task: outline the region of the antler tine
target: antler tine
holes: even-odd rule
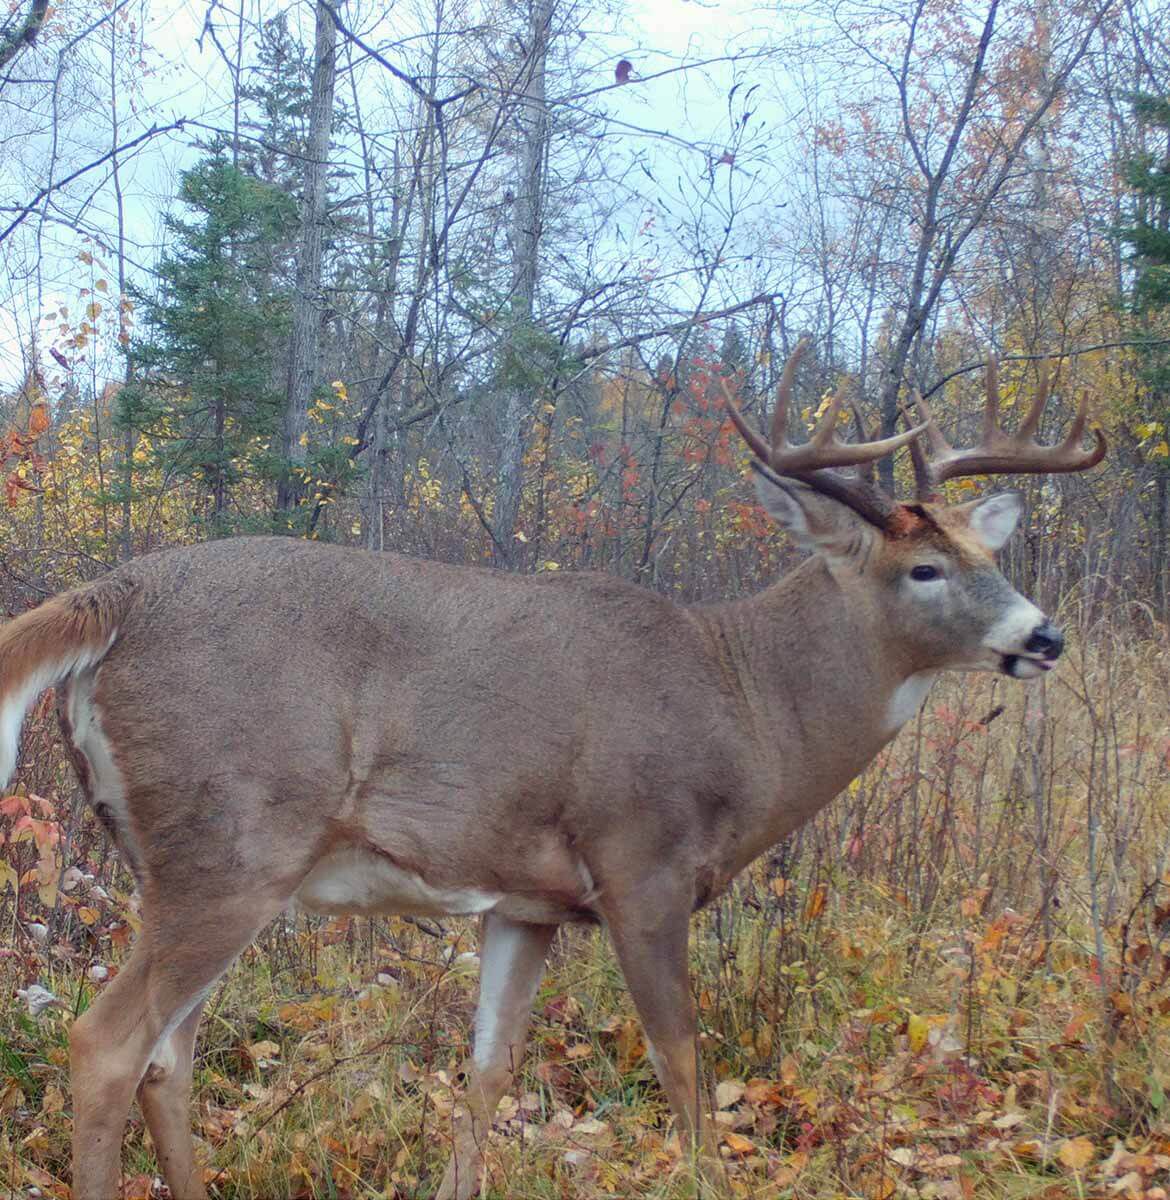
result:
[[[994,355],[989,357],[985,369],[985,382],[986,398],[982,421],[982,432],[984,445],[994,441],[1000,431],[999,420],[1000,398],[998,375],[998,359]]]
[[[1043,445],[1035,439],[1050,393],[1051,379],[1048,371],[1042,374],[1034,402],[1015,434],[1007,434],[998,421],[999,399],[997,360],[991,358],[986,369],[987,398],[983,416],[983,432],[979,445],[969,449],[954,449],[941,435],[925,401],[919,396],[919,408],[927,423],[933,458],[927,465],[931,491],[951,478],[974,475],[1070,473],[1089,469],[1099,463],[1107,451],[1107,442],[1101,430],[1094,430],[1096,445],[1086,450],[1081,443],[1088,419],[1088,393],[1082,393],[1075,416],[1066,436],[1057,445]]]
[[[771,453],[769,446],[760,435],[750,428],[733,398],[725,378],[720,378],[720,384],[728,414],[741,436],[755,455],[765,463],[770,459]]]
[[[915,439],[909,446],[915,482],[916,497],[920,500],[930,500],[934,495],[934,488],[930,475],[929,466],[920,441]],[[909,426],[912,420],[912,416],[908,408],[904,404],[899,407],[904,421]],[[925,402],[916,389],[913,395],[917,406],[928,414],[930,409],[925,409]],[[928,417],[926,424],[926,431],[929,437],[931,432],[938,433],[937,425],[933,424],[933,419]]]
[[[785,363],[778,386],[771,427],[771,444],[773,448],[787,445],[786,433],[791,396],[797,367],[811,342],[806,336],[800,339]],[[769,461],[770,455],[765,457],[765,461]]]
[[[924,395],[916,390],[914,394],[915,403],[923,423],[932,454],[940,459],[954,453],[954,449],[944,436]]]
[[[1087,422],[1088,414],[1089,394],[1087,389],[1083,389],[1080,396],[1076,413],[1069,431],[1060,448],[1063,450],[1067,448],[1079,448],[1080,440]]]
[[[799,445],[773,445],[770,464],[780,474],[792,474],[834,467],[854,467],[880,459],[906,445],[924,431],[922,424],[904,432],[876,441],[857,444],[841,441],[836,435],[836,425],[844,399],[843,391],[838,389],[823,417],[807,442]]]
[[[828,406],[809,437],[809,444],[821,449],[829,446],[844,445],[837,436],[837,429],[847,390],[850,381],[849,377],[845,375],[831,398]]]
[[[1026,417],[1019,427],[1017,437],[1022,440],[1032,440],[1037,432],[1048,401],[1052,377],[1052,373],[1048,370],[1041,370],[1038,383],[1037,396]]]
[[[875,438],[880,431],[880,427],[875,425],[872,432],[866,430],[863,415],[855,399],[850,396],[849,403],[853,419],[856,438],[858,442],[863,442],[868,439]],[[876,487],[876,481],[873,462],[859,464],[857,470],[858,476],[867,486]],[[916,443],[911,443],[912,450]]]

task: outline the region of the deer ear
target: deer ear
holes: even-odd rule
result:
[[[988,550],[995,552],[1002,548],[1016,528],[1022,512],[1022,498],[1018,492],[1003,492],[984,497],[965,506],[971,531]]]
[[[804,548],[822,553],[833,559],[847,558],[860,550],[876,532],[872,526],[847,506],[794,481],[780,480],[757,470],[755,474],[755,485],[760,502],[771,518],[791,535]]]

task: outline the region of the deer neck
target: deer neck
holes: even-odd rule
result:
[[[821,559],[814,557],[757,596],[709,610],[720,650],[722,668],[740,698],[747,735],[745,774],[756,781],[752,803],[765,810],[754,815],[763,826],[761,836],[773,841],[826,804],[866,766],[920,706],[935,675],[918,669],[894,651],[875,611],[844,590]]]

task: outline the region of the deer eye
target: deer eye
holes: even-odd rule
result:
[[[910,576],[913,580],[921,582],[930,581],[940,578],[941,573],[935,566],[927,564],[918,564],[911,568],[910,572]]]

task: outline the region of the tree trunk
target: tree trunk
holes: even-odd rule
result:
[[[512,310],[517,330],[531,324],[534,311],[543,216],[545,166],[548,144],[549,122],[545,91],[545,74],[553,12],[553,0],[531,0],[529,15],[529,61],[519,113],[520,132],[512,234]],[[515,536],[523,489],[523,458],[531,419],[532,393],[522,380],[512,380],[504,397],[504,448],[501,466],[496,521],[496,561],[501,565],[518,566],[521,557]]]
[[[336,28],[328,9],[319,3],[316,12],[316,40],[305,185],[302,201],[302,229],[297,263],[289,369],[283,425],[282,447],[284,468],[277,490],[277,511],[284,513],[294,510],[304,496],[308,408],[316,370],[322,302],[320,292],[330,136],[336,68]]]
[[[368,549],[380,550],[384,549],[384,524],[386,493],[391,476],[390,454],[392,449],[391,408],[387,397],[383,397],[372,417],[373,432],[367,458],[368,469],[363,507],[362,527],[363,543]],[[384,282],[380,288],[374,326],[378,343],[382,344],[391,338],[388,317],[397,294],[398,272],[403,241],[403,209],[401,159],[399,144],[396,140],[393,155],[393,171],[391,225],[387,246]],[[376,225],[372,206],[368,211],[368,235],[371,247],[375,246]],[[378,265],[371,257],[370,280],[378,277]],[[373,187],[367,160],[367,187]]]

